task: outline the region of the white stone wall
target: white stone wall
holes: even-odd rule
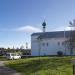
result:
[[[31,55],[34,56],[38,56],[39,54],[38,49],[39,51],[39,44],[38,39],[37,41],[38,36],[32,36],[31,39]]]
[[[37,38],[39,36],[32,36],[31,39],[31,55],[34,56],[39,56],[39,52],[40,50],[40,55],[57,55],[57,52],[60,51],[62,51],[65,55],[65,49],[66,51],[66,55],[70,55],[70,50],[67,49],[67,47],[64,47],[66,46],[62,43],[66,40],[63,38],[49,38],[43,39],[39,41]],[[74,53],[75,55],[75,50]]]
[[[64,54],[64,46],[63,48],[62,43],[64,39],[60,38],[62,39],[58,38],[52,38],[50,39],[43,39],[41,42],[41,47],[40,51],[41,55],[57,55],[58,50],[59,51],[63,51]],[[43,45],[44,42],[45,45]],[[59,43],[59,44],[58,45],[58,43]],[[47,44],[48,44],[48,45],[47,46]]]

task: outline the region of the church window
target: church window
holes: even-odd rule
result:
[[[63,45],[66,43],[62,42],[62,46]]]
[[[47,45],[48,47],[48,42]]]
[[[41,44],[44,46],[45,46],[45,43]]]
[[[58,45],[60,45],[60,42],[58,42]]]

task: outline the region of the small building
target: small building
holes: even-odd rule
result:
[[[31,56],[31,49],[23,49],[22,52],[22,56]]]
[[[5,48],[0,48],[0,54],[1,56],[6,54],[6,52],[7,52]]]
[[[45,32],[37,33],[33,33],[31,36],[31,55],[33,56],[37,56],[42,55],[40,56],[49,55],[57,55],[58,50],[59,51],[62,51],[64,55],[70,55],[70,49],[69,51],[66,45],[64,45],[64,43],[70,36],[70,31],[56,31],[54,32]],[[74,50],[73,55],[75,55],[75,51]]]

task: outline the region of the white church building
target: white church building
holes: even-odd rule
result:
[[[37,56],[42,55],[40,56],[49,55],[57,55],[58,50],[59,51],[62,51],[64,55],[70,55],[70,51],[64,43],[70,36],[70,31],[59,31],[49,32],[45,32],[45,28],[46,24],[45,22],[41,25],[43,25],[43,32],[35,33],[34,32],[31,36],[31,55],[33,56]],[[74,50],[73,54],[74,56],[75,52]]]

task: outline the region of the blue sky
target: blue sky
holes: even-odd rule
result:
[[[0,0],[0,47],[10,47],[12,48],[14,46],[16,48],[21,46],[22,44],[25,48],[25,43],[27,42],[29,43],[29,47],[30,49],[31,37],[30,35],[34,32],[40,31],[42,30],[42,26],[41,25],[44,20],[44,18],[45,18],[47,25],[47,29],[46,29],[47,31],[58,30],[62,30],[66,27],[69,26],[69,22],[70,20],[72,21],[75,17],[75,0]]]

